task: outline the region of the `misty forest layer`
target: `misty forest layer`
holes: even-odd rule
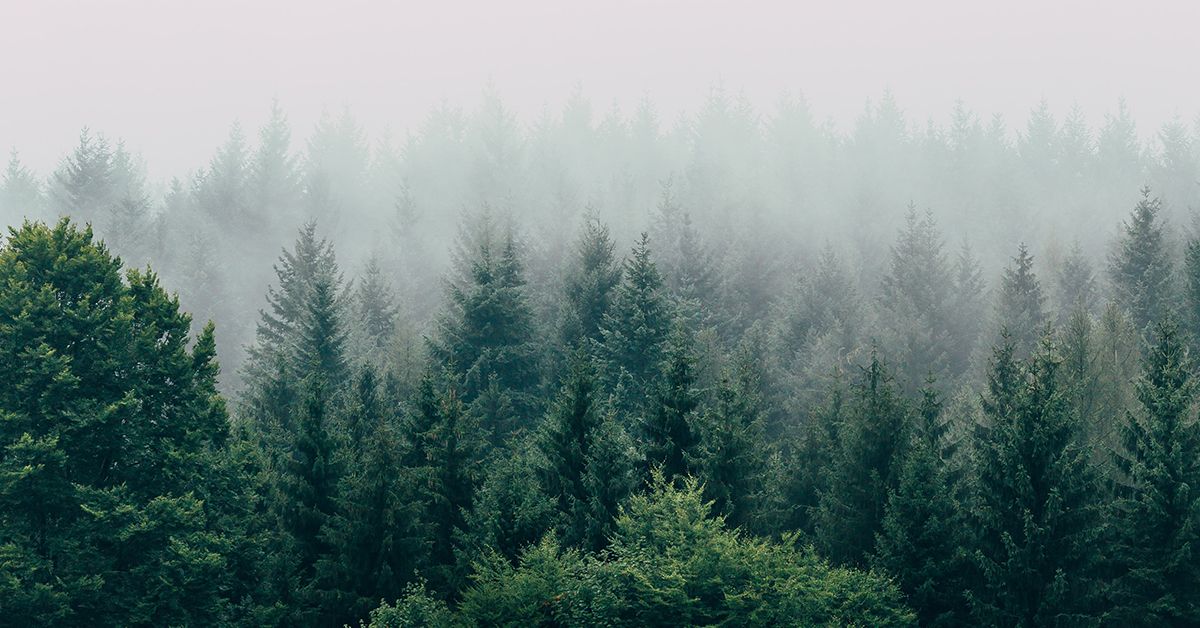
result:
[[[1017,131],[957,107],[948,127],[912,124],[886,94],[845,134],[815,120],[802,100],[785,98],[768,115],[717,89],[697,114],[665,126],[648,102],[628,117],[616,110],[597,116],[578,94],[561,111],[521,125],[493,93],[470,113],[444,105],[404,139],[368,138],[349,112],[325,117],[299,147],[279,106],[252,142],[237,125],[205,168],[156,186],[132,149],[87,129],[54,173],[39,178],[13,156],[0,184],[0,216],[11,225],[0,252],[0,625],[511,626],[666,625],[1197,625],[1200,617],[1200,444],[1195,353],[1200,346],[1200,237],[1190,229],[1200,198],[1200,128],[1171,122],[1144,143],[1123,104],[1095,130],[1076,109],[1059,121],[1043,103]]]

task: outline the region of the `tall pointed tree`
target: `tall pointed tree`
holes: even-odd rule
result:
[[[1095,618],[1098,521],[1097,485],[1088,464],[1088,451],[1081,445],[1077,421],[1060,386],[1058,352],[1048,338],[1026,363],[1015,358],[1013,343],[1005,337],[992,358],[987,393],[983,400],[984,419],[974,445],[978,456],[972,510],[978,535],[973,556],[980,575],[968,592],[973,621],[989,625],[1042,625],[1059,622],[1087,623]]]
[[[1200,570],[1196,554],[1200,549],[1200,469],[1200,426],[1193,410],[1196,392],[1195,372],[1183,338],[1173,320],[1156,324],[1154,341],[1144,362],[1144,373],[1136,386],[1140,410],[1127,413],[1122,445],[1117,452],[1118,465],[1123,473],[1112,515],[1112,527],[1115,537],[1113,554],[1119,571],[1112,590],[1113,622],[1128,625],[1184,625],[1200,623]]]
[[[1161,201],[1157,198],[1152,198],[1150,188],[1142,188],[1142,197],[1127,220],[1122,225],[1116,246],[1109,259],[1109,276],[1113,291],[1114,300],[1129,312],[1137,329],[1144,333],[1151,323],[1161,320],[1173,307],[1176,297],[1173,274],[1174,270],[1160,215]]]

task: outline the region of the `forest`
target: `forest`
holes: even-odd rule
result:
[[[234,124],[203,166],[167,181],[152,180],[136,148],[86,127],[52,173],[34,173],[13,150],[0,185],[0,433],[0,626],[1200,626],[1200,423],[1200,220],[1200,125],[1177,119],[1145,134],[1122,101],[1095,126],[1078,106],[1060,115],[1044,100],[1017,126],[957,104],[944,123],[912,121],[889,92],[869,102],[847,130],[820,120],[798,95],[764,109],[718,86],[695,112],[667,121],[647,97],[634,111],[596,110],[579,91],[531,120],[518,117],[492,88],[472,108],[443,104],[405,134],[368,133],[349,108],[329,112],[299,141],[278,102],[260,130]]]

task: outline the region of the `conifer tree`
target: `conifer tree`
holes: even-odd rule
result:
[[[631,463],[627,451],[622,449],[620,435],[613,416],[602,407],[594,369],[586,353],[581,348],[573,355],[570,373],[539,434],[538,447],[545,462],[540,474],[544,492],[556,501],[559,514],[558,537],[565,545],[599,551],[604,545],[618,506],[632,489]]]
[[[641,422],[642,444],[647,473],[658,468],[665,478],[673,479],[691,475],[697,464],[699,437],[697,427],[700,398],[697,388],[697,365],[691,333],[682,323],[674,326],[664,348],[666,356],[661,365],[662,369],[653,404]]]
[[[196,498],[214,492],[215,460],[225,452],[229,427],[224,405],[216,391],[215,344],[211,324],[191,343],[191,320],[148,270],[121,273],[121,262],[94,240],[90,229],[78,229],[65,218],[53,227],[32,223],[11,230],[0,249],[0,373],[6,383],[0,390],[0,591],[5,620],[40,625],[214,624],[226,621],[227,592],[234,586],[226,569],[231,544],[215,523],[239,504]]]
[[[1005,269],[1002,279],[997,307],[997,317],[1000,327],[1007,330],[1019,354],[1024,355],[1034,350],[1043,332],[1046,321],[1043,295],[1041,285],[1032,267],[1033,259],[1025,245],[1021,244],[1011,267]]]
[[[1185,625],[1200,622],[1200,572],[1195,553],[1200,546],[1200,496],[1193,487],[1200,486],[1200,427],[1194,415],[1195,386],[1194,369],[1182,337],[1175,323],[1169,320],[1156,325],[1154,341],[1144,362],[1144,374],[1136,386],[1140,410],[1126,413],[1122,444],[1116,455],[1122,475],[1110,523],[1115,536],[1113,552],[1118,572],[1112,591],[1112,622],[1127,625]]]
[[[15,225],[27,219],[31,220],[41,217],[44,202],[41,185],[36,176],[22,163],[16,149],[10,152],[9,160],[3,174],[0,178],[0,219],[6,224]]]
[[[853,386],[847,414],[839,427],[829,480],[820,495],[816,516],[816,535],[820,546],[834,563],[845,565],[862,565],[875,546],[875,538],[881,529],[889,492],[895,490],[909,434],[909,409],[901,397],[887,368],[879,357],[873,353],[870,363],[862,369],[861,379]]]
[[[485,408],[477,402],[486,401],[493,407],[511,403],[512,414],[500,415],[527,420],[539,406],[535,393],[539,384],[532,312],[527,302],[523,270],[516,241],[511,231],[498,239],[490,215],[485,214],[476,226],[476,233],[464,233],[461,244],[460,277],[448,286],[449,303],[438,324],[438,334],[430,343],[431,354],[445,367],[452,368],[462,382],[461,399],[480,417]],[[502,442],[515,427],[507,422],[483,425],[493,442]]]
[[[730,526],[749,527],[759,518],[764,492],[764,483],[767,461],[767,452],[762,403],[755,374],[743,360],[734,366],[734,370],[723,377],[717,390],[715,402],[705,413],[702,421],[699,469],[697,475],[704,485],[706,497],[712,500],[715,512],[723,516]]]
[[[983,408],[986,421],[978,431],[975,446],[978,458],[972,511],[978,536],[973,554],[979,576],[968,592],[973,621],[991,625],[1041,625],[1064,622],[1087,623],[1095,617],[1098,521],[1097,516],[1097,485],[1088,466],[1088,451],[1081,446],[1076,420],[1060,387],[1058,369],[1061,362],[1049,338],[1026,363],[1015,358],[1013,343],[1005,337],[993,355]]]
[[[1176,295],[1173,280],[1174,270],[1159,214],[1161,210],[1161,200],[1152,198],[1150,188],[1142,188],[1142,197],[1127,221],[1123,222],[1116,246],[1109,260],[1109,275],[1115,302],[1128,311],[1137,330],[1144,333],[1152,322],[1159,321],[1173,308]]]
[[[917,612],[922,625],[959,625],[967,619],[964,594],[967,573],[965,548],[970,546],[958,496],[957,479],[950,466],[949,457],[954,449],[949,441],[948,424],[943,416],[943,404],[931,381],[923,389],[911,444],[901,463],[896,488],[889,494],[885,514],[871,559],[872,565],[894,576]]]
[[[576,258],[566,278],[565,291],[566,301],[563,314],[562,333],[564,344],[569,347],[581,341],[599,342],[602,338],[601,331],[605,316],[609,311],[614,295],[614,290],[620,281],[622,272],[613,255],[614,244],[607,226],[594,218],[588,218],[576,244]]]
[[[618,392],[617,410],[627,416],[636,416],[647,411],[646,400],[653,396],[659,366],[664,357],[664,347],[671,328],[672,315],[665,295],[661,276],[650,255],[648,236],[644,232],[624,263],[621,284],[617,287],[611,310],[605,315],[601,331],[603,338],[603,354],[606,364],[606,380],[609,388]]]

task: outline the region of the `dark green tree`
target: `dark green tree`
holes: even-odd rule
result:
[[[1033,269],[1033,256],[1028,253],[1028,248],[1022,243],[1018,249],[1018,254],[1013,260],[1013,265],[1005,269],[1002,277],[996,312],[999,327],[1006,330],[1020,355],[1027,355],[1035,349],[1044,331],[1047,319],[1044,307],[1044,297],[1040,283]]]
[[[976,452],[975,492],[971,507],[978,536],[973,554],[979,574],[968,593],[973,620],[986,625],[1023,626],[1092,622],[1095,617],[1098,522],[1098,486],[1088,465],[1088,451],[1081,443],[1076,419],[1059,384],[1061,359],[1049,338],[1026,363],[1015,358],[1013,342],[1004,337],[991,360],[987,393],[983,398],[984,423],[980,425],[974,445]]]
[[[889,493],[897,488],[901,462],[906,451],[910,427],[909,408],[901,396],[885,364],[874,352],[869,364],[862,369],[861,377],[852,388],[845,415],[839,426],[829,479],[819,498],[815,526],[818,545],[835,564],[862,565],[875,546],[876,536],[881,530]]]
[[[662,277],[651,257],[648,237],[644,232],[630,255],[624,262],[621,284],[617,287],[611,310],[605,315],[601,330],[608,388],[617,394],[617,410],[625,416],[637,416],[648,410],[647,400],[653,396],[660,364],[664,357],[664,347],[671,328],[672,313],[664,291]]]
[[[697,429],[700,394],[697,388],[697,364],[691,332],[682,324],[676,324],[667,341],[656,393],[653,398],[653,404],[641,420],[641,439],[647,479],[651,470],[659,469],[664,477],[675,479],[693,474],[698,460],[699,433]]]
[[[1129,218],[1122,225],[1116,246],[1109,260],[1109,276],[1115,301],[1129,312],[1136,328],[1144,334],[1151,323],[1161,320],[1174,306],[1176,295],[1173,277],[1174,270],[1168,245],[1159,216],[1161,201],[1157,198],[1152,198],[1150,188],[1142,188],[1142,197]]]
[[[922,625],[960,625],[967,620],[964,592],[967,582],[967,527],[959,497],[958,479],[951,466],[950,457],[954,449],[950,441],[949,426],[943,415],[942,402],[931,380],[923,390],[910,445],[901,464],[896,488],[888,496],[886,511],[871,560],[873,566],[894,577],[918,615]]]
[[[1195,554],[1200,545],[1200,496],[1193,487],[1200,486],[1200,427],[1194,415],[1195,388],[1194,371],[1184,340],[1175,323],[1169,320],[1156,325],[1154,341],[1144,361],[1144,373],[1137,385],[1137,396],[1141,406],[1137,412],[1127,412],[1121,448],[1117,452],[1117,461],[1122,473],[1111,520],[1114,537],[1113,554],[1118,571],[1111,595],[1114,607],[1110,616],[1113,625],[1166,626],[1193,625],[1200,621],[1200,571]]]

